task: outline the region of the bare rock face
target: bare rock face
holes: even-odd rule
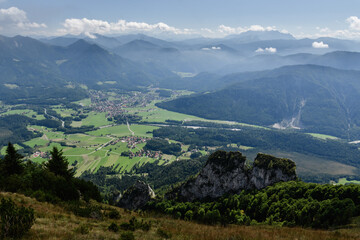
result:
[[[287,181],[296,180],[297,176],[296,175],[296,167],[295,163],[291,160],[282,158],[277,158],[270,155],[259,153],[256,158],[254,162],[253,168],[251,173],[250,182],[253,188],[260,189],[264,188],[275,183],[283,181],[283,182]]]
[[[156,197],[154,192],[149,185],[142,181],[137,181],[132,187],[128,188],[120,199],[117,205],[120,207],[122,207],[130,210],[134,210],[139,209],[145,206],[147,202],[151,200],[151,199]]]
[[[177,199],[181,201],[191,201],[205,199],[211,199],[220,197],[226,194],[234,194],[239,193],[243,190],[254,189],[260,189],[281,181],[288,181],[296,179],[295,166],[294,162],[288,159],[282,159],[259,153],[256,158],[252,168],[245,164],[246,158],[239,152],[233,152],[217,151],[210,156],[206,164],[197,177],[191,179],[179,187],[168,193],[165,197],[169,199]]]

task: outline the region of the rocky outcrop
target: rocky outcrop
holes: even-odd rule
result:
[[[120,199],[117,205],[120,207],[125,208],[130,210],[134,210],[139,209],[145,206],[147,202],[151,200],[151,199],[156,197],[154,192],[149,185],[142,181],[137,181],[136,183],[125,191],[123,195]]]
[[[259,153],[256,158],[254,162],[249,181],[251,188],[261,189],[278,182],[283,181],[283,182],[288,181],[294,180],[297,178],[296,173],[296,165],[292,160],[283,158],[277,158],[273,156]]]
[[[278,182],[294,180],[297,178],[295,171],[296,166],[294,162],[288,159],[283,159],[264,154],[259,153],[256,158],[252,167],[246,165],[246,158],[239,152],[233,152],[217,151],[210,156],[206,164],[199,174],[182,185],[168,193],[165,197],[169,199],[177,199],[181,201],[191,201],[205,199],[211,199],[220,197],[226,194],[236,194],[243,190],[256,189],[260,189]]]

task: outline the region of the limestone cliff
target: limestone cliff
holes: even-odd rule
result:
[[[256,158],[254,162],[250,177],[250,183],[252,188],[260,189],[278,182],[283,181],[289,181],[297,179],[296,172],[296,165],[292,160],[288,159],[281,158],[277,158],[273,156],[259,153]]]
[[[218,198],[225,194],[236,194],[243,190],[256,189],[260,189],[273,184],[277,182],[295,180],[296,176],[295,169],[296,167],[294,162],[288,159],[283,159],[259,153],[256,158],[252,167],[245,165],[246,159],[240,152],[233,152],[217,151],[210,156],[206,164],[199,174],[199,175],[191,179],[179,187],[165,195],[167,199],[177,199],[183,201],[191,201],[209,198]]]
[[[146,203],[156,196],[154,192],[149,185],[144,182],[140,181],[137,181],[134,185],[125,191],[123,195],[120,199],[117,205],[124,208],[132,210],[139,209],[146,205]]]

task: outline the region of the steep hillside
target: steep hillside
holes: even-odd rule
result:
[[[108,52],[97,45],[90,44],[83,40],[79,40],[66,49],[66,57],[69,56],[69,59],[64,59],[63,63],[59,64],[59,68],[63,76],[71,81],[85,84],[90,86],[94,86],[99,82],[114,81],[126,88],[150,84],[152,79],[140,70],[141,67],[116,55],[108,53]]]
[[[83,91],[77,84],[84,84],[94,88],[104,88],[115,87],[125,89],[134,89],[140,86],[146,86],[157,83],[166,79],[178,79],[177,75],[159,66],[155,67],[151,64],[142,63],[138,64],[109,52],[95,44],[89,43],[81,39],[66,47],[56,46],[49,45],[34,39],[26,37],[18,36],[12,38],[0,36],[0,69],[2,73],[0,80],[0,91],[1,95],[0,100],[9,102],[28,101],[31,99],[41,101],[55,96],[61,98],[73,96],[78,100],[84,97]],[[78,92],[78,97],[73,93]],[[47,94],[50,96],[42,96]]]
[[[221,79],[222,83],[239,82],[231,86],[215,92],[189,96],[163,103],[159,103],[158,106],[171,110],[212,119],[232,120],[251,124],[255,124],[280,128],[297,128],[336,135],[337,136],[348,137],[360,124],[359,120],[360,108],[357,103],[360,98],[360,72],[338,70],[320,66],[306,65],[285,67],[269,71],[229,75]]]
[[[316,239],[323,240],[327,239],[350,240],[356,239],[360,237],[358,228],[352,229],[341,229],[334,231],[314,230],[294,227],[290,228],[286,227],[256,226],[242,226],[230,225],[226,227],[217,225],[213,226],[201,224],[191,221],[178,220],[170,218],[167,216],[147,214],[143,215],[107,205],[100,205],[104,210],[105,217],[101,219],[87,218],[77,216],[62,206],[37,201],[34,199],[18,194],[1,192],[0,198],[10,198],[18,205],[34,208],[36,220],[35,223],[23,239],[111,239],[119,239],[123,233],[127,231],[121,229],[117,232],[107,230],[111,223],[115,223],[119,225],[127,223],[134,217],[139,221],[151,222],[151,227],[149,231],[138,229],[133,232],[135,239],[149,240],[152,239],[169,239],[180,240],[184,239],[197,240],[235,239],[234,237],[240,239],[267,239],[271,240],[284,239],[294,239],[301,235],[301,239],[308,240]],[[121,219],[112,219],[107,216],[112,210],[119,211]]]

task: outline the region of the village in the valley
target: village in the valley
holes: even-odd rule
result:
[[[118,137],[110,134],[106,136],[112,139],[104,144],[97,144],[88,146],[88,149],[93,149],[93,152],[84,154],[85,155],[96,152],[109,146],[113,146],[119,143],[125,143],[129,151],[122,152],[120,156],[128,157],[131,159],[135,157],[144,157],[156,159],[161,159],[162,155],[160,151],[152,151],[143,149],[143,147],[139,148],[138,145],[146,143],[150,138],[149,137],[135,136],[131,130],[127,119],[130,115],[127,114],[127,108],[136,107],[144,107],[153,101],[159,99],[159,96],[153,90],[145,94],[137,92],[135,92],[124,94],[110,94],[107,92],[93,90],[89,92],[91,104],[86,108],[91,111],[102,113],[106,113],[106,118],[111,119],[118,116],[124,116],[129,129],[129,136]],[[32,155],[33,158],[39,158],[48,159],[50,155],[48,151],[42,151],[38,149]],[[75,146],[81,143],[81,141],[76,141],[69,144],[65,144],[65,146]],[[102,128],[114,126],[118,124],[112,124],[99,127]]]

